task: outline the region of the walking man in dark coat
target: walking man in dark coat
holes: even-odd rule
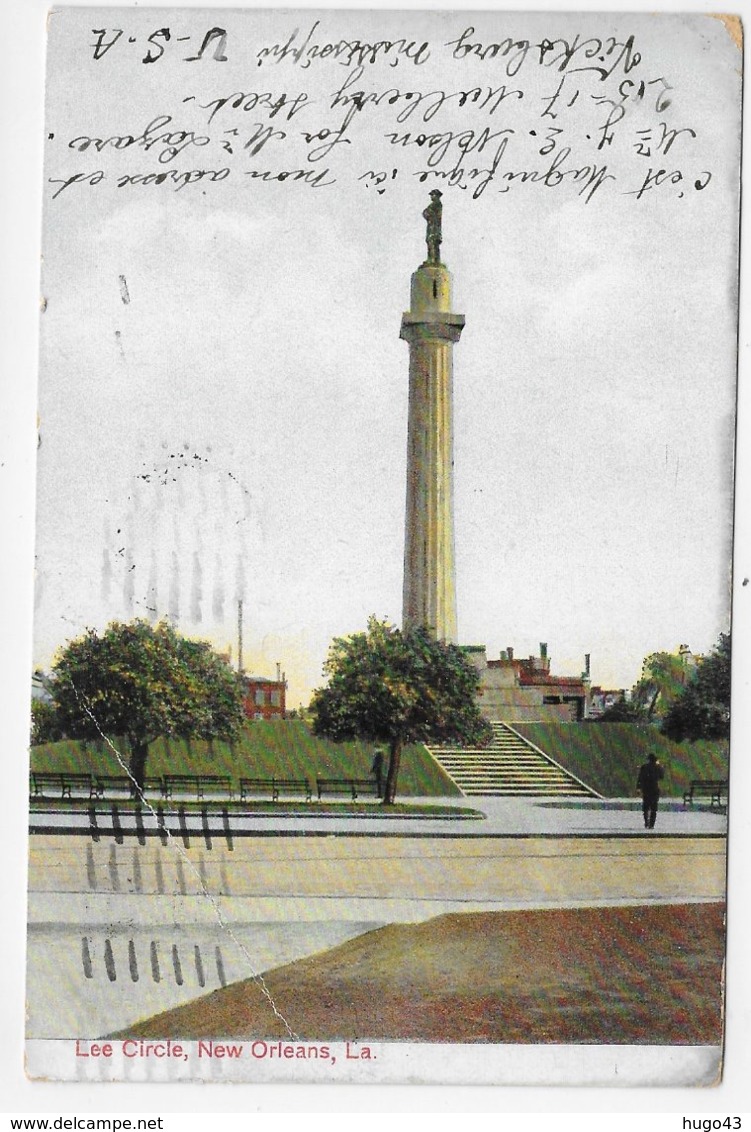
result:
[[[655,824],[660,794],[659,782],[664,778],[664,770],[654,753],[650,753],[646,762],[640,767],[637,780],[637,789],[641,792],[644,821],[645,828],[652,829]]]
[[[383,767],[384,763],[383,754],[380,750],[376,750],[371,768],[371,774],[374,775],[376,782],[377,797],[381,799],[383,791]]]

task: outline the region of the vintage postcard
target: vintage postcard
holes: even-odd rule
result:
[[[712,1086],[722,1079],[730,713],[731,579],[737,350],[742,30],[738,17],[697,15],[59,7],[48,16],[41,299],[36,585],[30,761],[26,1061],[29,1077],[65,1081]]]

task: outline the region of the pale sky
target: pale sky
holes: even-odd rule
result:
[[[598,153],[581,139],[596,122],[594,107],[566,121],[563,137],[576,153],[607,165],[618,177],[585,202],[575,188],[500,181],[501,171],[549,167],[529,140],[543,96],[552,94],[561,76],[531,68],[509,78],[493,60],[452,62],[438,49],[423,67],[370,65],[357,89],[458,90],[504,83],[525,90],[521,108],[507,100],[492,117],[445,107],[422,130],[514,129],[496,180],[481,194],[414,176],[426,150],[392,147],[383,134],[420,129],[383,106],[361,111],[349,150],[333,155],[334,186],[264,183],[244,176],[244,169],[299,168],[300,144],[288,139],[253,158],[228,157],[232,178],[203,186],[115,185],[119,174],[222,166],[222,139],[237,145],[260,119],[278,129],[331,127],[342,119],[325,106],[349,72],[340,65],[256,67],[253,51],[315,21],[315,13],[226,13],[228,63],[187,63],[177,53],[144,67],[122,42],[93,65],[91,27],[124,27],[139,40],[176,17],[138,9],[114,24],[111,13],[72,12],[52,18],[45,178],[106,170],[103,184],[45,187],[38,491],[35,664],[49,665],[55,649],[87,628],[119,617],[172,615],[181,631],[236,649],[237,598],[244,597],[245,668],[272,676],[278,660],[289,676],[291,706],[308,701],[332,637],[360,630],[371,613],[400,621],[405,487],[408,349],[398,336],[412,272],[425,257],[423,210],[435,185],[444,191],[444,260],[454,276],[454,309],[466,316],[466,329],[454,351],[456,533],[459,640],[527,655],[547,641],[555,672],[577,674],[591,652],[593,682],[613,688],[633,685],[645,653],[685,644],[706,652],[728,625],[735,370],[739,108],[737,48],[718,19],[473,14],[476,39],[634,34],[644,59],[630,79],[668,78],[672,105],[656,115],[636,105],[611,145]],[[442,46],[471,23],[467,14],[323,13],[318,39],[406,37]],[[72,152],[71,138],[136,134],[159,113],[212,140],[161,166],[142,149]],[[225,109],[206,130],[207,112],[181,100],[266,90],[308,93],[313,102],[293,123]],[[660,122],[697,134],[677,139],[668,155],[635,156],[636,133]],[[633,197],[648,168],[684,169],[684,181]],[[400,169],[381,195],[352,172],[393,167]],[[194,35],[221,21],[184,13],[179,34]],[[711,184],[696,192],[693,179],[711,169]]]

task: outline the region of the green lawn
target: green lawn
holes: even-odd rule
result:
[[[226,774],[237,780],[242,777],[308,778],[312,783],[316,776],[369,778],[375,745],[358,742],[338,744],[314,737],[305,723],[299,720],[247,722],[239,739],[231,745],[217,741],[159,739],[150,746],[146,775],[179,774]],[[31,749],[31,771],[38,772],[98,773],[114,775],[124,773],[110,744],[103,742],[62,741],[54,744],[42,744]],[[458,790],[421,745],[404,748],[397,787],[399,796],[457,796]],[[125,742],[114,738],[113,744],[123,755],[124,763],[129,762]]]
[[[188,816],[198,814],[239,816],[333,817],[398,818],[412,817],[425,818],[450,818],[460,820],[485,820],[485,813],[467,806],[398,802],[386,808],[374,797],[368,802],[304,801],[280,800],[276,802],[255,798],[242,802],[210,798],[200,801],[190,799],[164,804],[158,796],[146,796],[145,808],[153,810],[161,806],[166,810],[178,810]],[[126,797],[94,800],[75,796],[71,799],[30,799],[31,814],[48,811],[52,803],[57,814],[81,814],[93,807],[101,812],[115,806],[120,817],[133,815],[137,811],[143,812],[145,804]]]
[[[650,751],[655,751],[666,770],[663,794],[679,797],[693,778],[728,778],[728,744],[720,741],[674,744],[652,728],[642,728],[629,724],[559,723],[514,723],[517,730],[604,797],[634,796],[637,770]],[[227,774],[237,781],[241,776],[298,778],[335,777],[368,778],[375,745],[357,742],[338,744],[314,737],[305,723],[299,720],[268,722],[248,722],[235,744],[197,740],[158,740],[150,746],[147,774]],[[65,741],[31,748],[31,771],[123,774],[113,751],[106,742]],[[420,744],[403,750],[398,792],[400,797],[456,797],[457,789]],[[116,739],[114,743],[127,763],[126,743]]]
[[[728,779],[728,745],[726,741],[673,743],[653,728],[623,723],[520,723],[512,725],[518,732],[538,746],[568,770],[605,797],[621,797],[635,795],[638,768],[653,750],[666,770],[663,786],[663,795],[680,797],[692,779]]]

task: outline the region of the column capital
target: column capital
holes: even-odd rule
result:
[[[440,311],[420,311],[418,312],[404,312],[401,325],[400,338],[412,344],[420,341],[435,340],[442,340],[454,343],[458,341],[460,337],[465,324],[465,316],[458,314]]]

